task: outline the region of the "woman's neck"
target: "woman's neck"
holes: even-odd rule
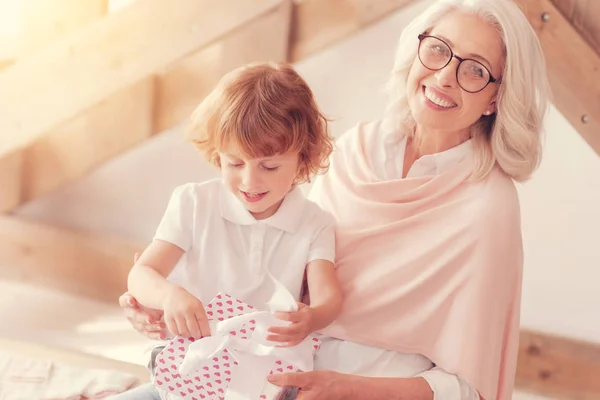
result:
[[[453,148],[466,141],[471,137],[468,129],[461,131],[452,132],[435,130],[428,130],[418,126],[417,127],[415,134],[407,141],[405,151],[402,177],[405,178],[413,164],[420,158],[425,155],[439,153]]]
[[[471,138],[469,129],[465,129],[460,131],[451,132],[443,130],[432,130],[417,126],[415,133],[407,146],[408,148],[409,145],[417,157],[417,159],[425,155],[440,153],[457,146]]]

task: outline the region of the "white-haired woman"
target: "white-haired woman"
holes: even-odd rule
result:
[[[270,376],[272,384],[299,387],[298,400],[370,399],[507,400],[511,398],[516,367],[523,257],[518,196],[513,181],[525,181],[539,164],[541,131],[548,97],[544,58],[535,33],[517,6],[511,0],[440,0],[431,6],[402,32],[389,86],[392,99],[386,119],[359,124],[339,139],[327,174],[316,181],[310,197],[337,217],[337,272],[344,289],[345,304],[338,320],[322,331],[322,345],[316,357],[317,371]],[[160,327],[143,324],[150,312],[134,306],[135,300],[126,295],[120,300],[135,328],[151,336],[160,334]]]

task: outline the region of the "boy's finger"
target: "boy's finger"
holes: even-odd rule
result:
[[[177,335],[179,334],[179,331],[175,322],[173,319],[168,319],[170,320],[166,321],[167,328],[172,334]]]
[[[179,336],[189,336],[189,332],[188,331],[186,318],[183,316],[178,316],[175,318],[175,322],[177,326]]]
[[[203,337],[211,336],[210,326],[208,321],[205,315],[201,315],[198,319],[198,323],[200,328],[202,338]]]
[[[186,318],[186,319],[189,335],[195,339],[201,338],[202,336],[201,330],[194,314],[190,318]]]
[[[278,334],[283,335],[293,335],[299,333],[300,329],[301,328],[297,325],[293,324],[294,325],[282,326],[271,326],[266,330],[270,333]]]
[[[294,340],[293,340],[278,346],[279,347],[286,348],[293,347],[297,345],[303,341],[301,340],[296,340],[298,339]]]
[[[281,343],[287,343],[295,340],[297,336],[291,335],[267,335],[266,338],[269,341]]]
[[[273,315],[278,319],[291,322],[297,322],[301,320],[301,315],[297,312],[277,312]]]

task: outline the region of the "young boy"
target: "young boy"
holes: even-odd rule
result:
[[[221,178],[202,183],[191,183],[176,188],[152,242],[133,266],[128,279],[129,292],[144,306],[164,311],[164,321],[171,334],[198,338],[211,335],[203,305],[220,292],[225,292],[259,309],[264,309],[274,290],[272,278],[282,283],[299,302],[297,312],[277,312],[276,317],[291,322],[286,326],[270,327],[267,339],[288,346],[299,344],[308,334],[326,327],[337,317],[343,301],[334,270],[335,244],[333,217],[305,198],[297,186],[326,170],[333,143],[327,132],[327,120],[318,110],[310,88],[291,66],[285,64],[259,63],[241,67],[227,74],[192,115],[188,136],[202,154],[221,171]],[[115,397],[118,399],[160,399],[161,394],[150,384]],[[305,278],[310,298],[310,305],[299,303]],[[177,284],[168,278],[175,269],[179,278]]]

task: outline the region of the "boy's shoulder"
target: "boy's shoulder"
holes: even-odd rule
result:
[[[303,200],[304,204],[304,210],[303,220],[308,224],[312,224],[318,226],[329,225],[335,223],[335,219],[332,213],[324,209],[315,202],[307,197],[304,196]]]

